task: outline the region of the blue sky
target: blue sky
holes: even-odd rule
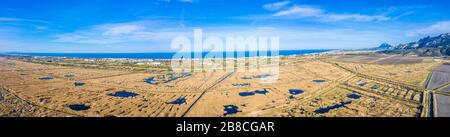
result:
[[[406,42],[414,41],[425,36],[450,32],[450,14],[448,10],[449,0],[441,0],[426,1],[420,0],[308,0],[166,0],[41,0],[2,0],[0,7],[0,52],[9,52],[13,51],[24,52],[162,52],[173,51],[170,47],[171,40],[177,36],[192,36],[194,27],[203,29],[204,37],[215,36],[223,38],[230,36],[280,37],[280,49],[351,49],[373,47],[385,42],[395,45]]]

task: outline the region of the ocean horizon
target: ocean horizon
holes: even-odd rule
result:
[[[20,52],[8,52],[5,54],[16,55],[32,56],[47,57],[55,57],[78,58],[92,58],[96,59],[105,58],[113,58],[140,59],[172,59],[175,54],[177,54],[177,52],[158,52],[136,53],[42,53]],[[278,53],[279,56],[300,55],[320,53],[330,51],[333,49],[319,49],[317,50],[280,50]],[[235,52],[235,54],[234,58],[241,57],[253,57],[260,56],[259,54],[251,56],[249,51],[242,51],[238,52]],[[202,52],[202,57],[205,58],[205,57],[208,53],[212,53],[216,54],[217,52],[216,53],[212,52]],[[225,55],[231,52],[222,52],[223,57],[227,57]],[[265,56],[272,56],[270,51],[266,51],[267,55]],[[195,52],[191,52],[192,58]],[[246,55],[242,56],[243,52]],[[183,57],[186,58],[190,58],[188,57]]]

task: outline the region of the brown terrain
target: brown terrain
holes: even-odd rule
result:
[[[446,60],[429,58],[374,55],[347,55],[327,56],[309,55],[303,56],[283,57],[280,64],[279,79],[274,83],[261,83],[259,77],[266,74],[258,72],[210,72],[180,73],[157,71],[146,72],[75,67],[32,63],[12,58],[0,58],[0,116],[17,117],[44,117],[77,116],[102,117],[106,116],[135,117],[223,117],[320,117],[324,116],[331,117],[406,117],[429,116],[444,116],[449,114],[448,109],[449,101],[444,99],[448,99],[450,75],[437,74],[450,72],[449,67],[442,65]],[[427,88],[427,85],[434,88]]]

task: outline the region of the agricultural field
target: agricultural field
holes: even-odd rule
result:
[[[413,57],[405,56],[407,57],[401,56],[390,56],[379,60],[373,63],[378,64],[410,64],[419,63],[423,61],[425,59],[422,57]]]
[[[436,61],[424,61],[419,63],[395,64],[387,64],[365,63],[341,62],[336,62],[340,65],[351,70],[362,74],[394,80],[416,86],[423,86],[429,72],[440,65],[440,63]]]
[[[435,116],[442,117],[450,117],[450,96],[446,95],[438,94],[437,93],[435,97],[436,101],[436,107],[437,105],[435,112]]]
[[[430,57],[426,57],[406,56],[391,55],[377,54],[369,54],[367,55],[349,55],[339,56],[333,59],[335,61],[349,62],[358,63],[362,63],[381,64],[410,64],[419,63],[424,61],[434,59]]]
[[[413,103],[405,102],[371,93],[362,91],[345,89],[343,88],[335,88],[331,90],[306,102],[304,101],[298,100],[299,104],[296,104],[292,106],[287,106],[285,110],[289,115],[287,116],[305,117],[303,116],[324,117],[322,116],[331,117],[356,117],[354,116],[363,117],[373,117],[388,116],[401,117],[399,116],[408,117],[413,117],[418,115],[419,111],[419,105]]]
[[[436,91],[435,92],[434,100],[435,106],[434,115],[440,117],[449,117],[450,115],[450,101],[449,103],[450,95],[450,84],[449,86],[450,78],[450,65],[446,64],[443,64],[433,70],[431,73],[430,79],[427,86],[427,89]]]
[[[447,85],[450,81],[450,65],[442,65],[433,70],[431,78],[427,88],[430,89],[435,89],[440,87],[443,86]],[[443,91],[450,92],[450,90],[445,90]],[[447,88],[442,88],[445,89]]]

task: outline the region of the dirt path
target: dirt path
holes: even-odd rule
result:
[[[209,87],[204,90],[199,97],[195,100],[191,106],[189,106],[189,108],[185,111],[181,117],[185,117],[195,105],[203,96],[203,95],[211,89],[215,87],[215,86],[219,84],[226,79],[232,75],[234,73],[230,73],[226,74],[219,79],[213,84]]]

